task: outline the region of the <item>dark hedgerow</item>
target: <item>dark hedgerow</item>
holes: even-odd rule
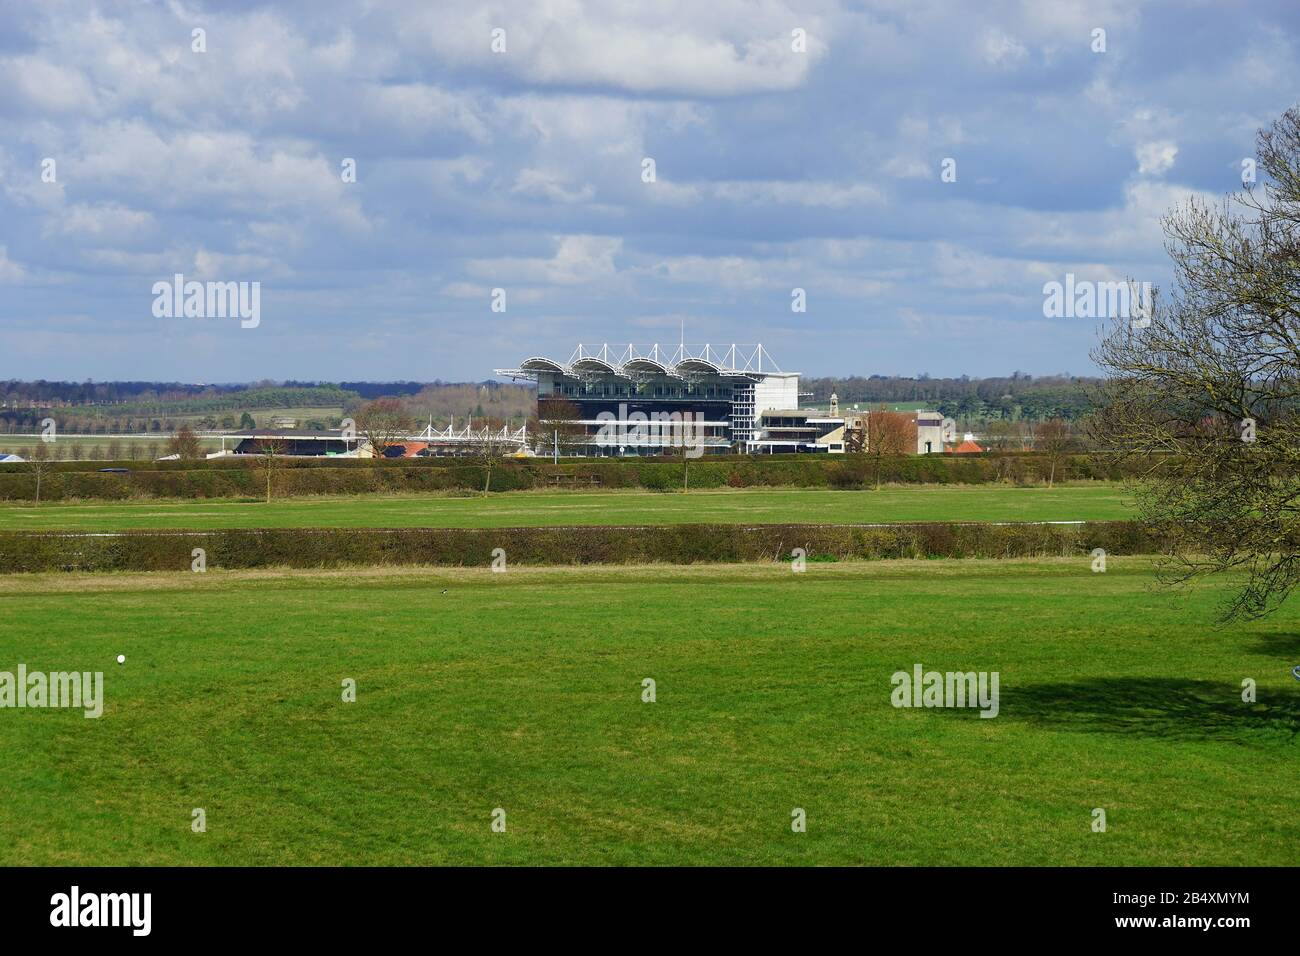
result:
[[[1024,524],[790,525],[741,526],[700,524],[645,527],[579,527],[472,529],[250,529],[211,531],[131,531],[108,535],[46,532],[0,532],[0,573],[56,571],[144,571],[189,569],[194,548],[205,549],[208,568],[240,569],[274,567],[318,568],[358,565],[488,566],[494,548],[504,548],[510,563],[528,565],[743,562],[789,560],[794,547],[805,549],[808,560],[923,558],[1006,558],[1084,555],[1099,547],[1117,555],[1161,552],[1161,536],[1130,520],[1068,525]]]
[[[58,462],[42,484],[42,500],[157,498],[241,498],[262,493],[256,461],[216,459],[186,462]],[[483,467],[451,459],[383,462],[285,459],[277,469],[275,495],[284,496],[482,490],[484,479]],[[874,475],[862,456],[704,457],[689,463],[689,485],[694,489],[733,487],[792,487],[857,489],[874,485]],[[541,459],[503,461],[492,469],[490,490],[497,492],[549,488],[638,488],[669,491],[682,488],[683,463],[659,459],[573,460],[556,465]],[[909,456],[885,461],[881,478],[883,482],[914,484],[977,484],[999,482],[1026,485],[1044,483],[1050,466],[1042,457],[1029,454]],[[1056,480],[1118,480],[1131,474],[1084,454],[1058,462]],[[32,500],[35,483],[23,464],[0,465],[0,500]],[[101,473],[100,468],[114,466],[130,469],[124,474]]]

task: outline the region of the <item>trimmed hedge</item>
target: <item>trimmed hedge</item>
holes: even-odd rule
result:
[[[38,532],[0,532],[0,573],[55,571],[124,571],[189,570],[193,548],[203,548],[209,568],[234,569],[277,567],[322,568],[356,565],[488,566],[495,548],[503,548],[511,564],[544,565],[741,562],[789,560],[793,548],[805,548],[808,559],[1001,558],[1084,555],[1099,547],[1111,554],[1153,553],[1162,550],[1162,540],[1135,521],[1113,521],[1074,525],[1027,524],[771,525],[749,527],[705,524],[641,527],[569,527],[478,529],[251,529],[212,531],[131,531],[113,534]]]
[[[132,470],[127,474],[105,474],[82,463],[59,463],[42,482],[42,500],[161,498],[187,499],[257,497],[265,494],[265,477],[253,461],[149,463],[147,470],[116,462]],[[274,479],[276,496],[418,492],[480,491],[485,478],[483,466],[447,459],[428,462],[343,462],[286,460]],[[706,457],[689,463],[689,481],[691,488],[750,487],[807,487],[855,489],[874,485],[873,465],[862,456]],[[507,460],[492,467],[491,491],[563,488],[634,488],[671,491],[681,488],[683,463],[654,459],[586,459],[553,464],[540,458],[523,461]],[[1001,481],[1024,485],[1044,482],[1050,466],[1041,456],[1023,455],[938,455],[901,457],[883,462],[882,480],[889,483],[975,484]],[[1057,480],[1118,480],[1128,476],[1119,465],[1076,454],[1058,462]],[[0,466],[0,500],[33,500],[34,479],[22,464]]]

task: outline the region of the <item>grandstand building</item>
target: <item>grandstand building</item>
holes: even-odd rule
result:
[[[766,410],[797,408],[799,373],[782,371],[760,345],[725,348],[680,345],[670,351],[655,345],[646,349],[605,345],[593,350],[579,344],[565,362],[534,355],[515,368],[495,370],[499,376],[536,381],[538,389],[539,417],[543,425],[564,425],[571,433],[566,442],[566,453],[602,456],[662,454],[671,448],[698,448],[701,453],[756,452]],[[547,411],[565,403],[576,409],[576,416],[550,420]]]

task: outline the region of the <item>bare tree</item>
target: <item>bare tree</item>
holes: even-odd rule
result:
[[[1013,431],[1012,422],[1007,419],[999,418],[988,421],[985,431],[985,444],[990,450],[999,451],[1006,451],[1011,447],[1013,439]]]
[[[357,412],[355,419],[357,430],[366,440],[375,458],[380,459],[384,457],[386,449],[399,443],[413,430],[414,422],[401,400],[390,398],[380,398],[368,403]]]
[[[53,469],[53,464],[47,443],[43,442],[38,442],[26,458],[28,469],[33,475],[35,486],[35,505],[39,506],[41,499],[41,491],[43,480]]]
[[[1294,107],[1256,138],[1263,189],[1251,186],[1216,205],[1192,199],[1173,209],[1164,220],[1166,247],[1175,267],[1172,293],[1157,298],[1139,322],[1117,321],[1093,355],[1110,376],[1090,428],[1099,447],[1143,469],[1137,497],[1143,518],[1159,527],[1168,542],[1169,559],[1162,565],[1162,579],[1173,584],[1224,571],[1245,571],[1246,581],[1224,605],[1221,620],[1258,617],[1280,606],[1300,580],[1300,291],[1300,107]]]
[[[1030,423],[1023,419],[1018,419],[1013,424],[1011,435],[1011,442],[1016,449],[1023,452],[1032,450],[1034,437],[1033,430]]]
[[[538,401],[536,429],[539,448],[543,451],[550,449],[557,457],[567,451],[577,451],[585,448],[586,427],[578,423],[582,413],[577,405],[563,398],[546,398]]]
[[[1074,445],[1074,436],[1070,424],[1063,419],[1053,418],[1039,424],[1036,434],[1036,447],[1049,464],[1048,487],[1053,487],[1057,466]]]
[[[884,459],[891,457],[896,457],[915,452],[917,436],[915,419],[905,413],[892,411],[882,406],[868,412],[865,431],[866,453],[872,465],[875,488],[880,489]]]
[[[663,455],[671,459],[681,458],[683,466],[683,493],[689,493],[689,463],[692,457],[698,457],[700,453],[698,448],[692,448],[684,438],[680,441],[663,448]]]
[[[197,436],[186,424],[182,424],[166,443],[165,448],[165,455],[176,455],[182,459],[195,459],[203,457],[202,446]]]
[[[482,496],[487,497],[489,492],[493,467],[515,445],[506,439],[508,428],[501,419],[485,419],[481,425],[482,431],[477,433],[472,445],[473,457],[484,467],[485,479]]]
[[[282,457],[286,446],[283,440],[276,437],[265,437],[257,440],[258,448],[255,459],[264,476],[266,492],[266,503],[271,504],[274,481],[282,466]]]

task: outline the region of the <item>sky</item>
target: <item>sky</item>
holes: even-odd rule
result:
[[[1258,130],[1300,100],[1300,4],[1288,1],[1143,3],[1136,0],[840,3],[718,0],[461,2],[12,2],[0,0],[0,378],[235,382],[261,379],[479,381],[534,354],[566,359],[576,344],[679,342],[763,344],[782,369],[812,375],[1089,374],[1099,320],[1044,317],[1044,283],[1064,280],[1169,282],[1160,217],[1193,195],[1215,200],[1238,188]],[[197,283],[258,282],[258,319],[161,314],[154,284],[177,275]]]

